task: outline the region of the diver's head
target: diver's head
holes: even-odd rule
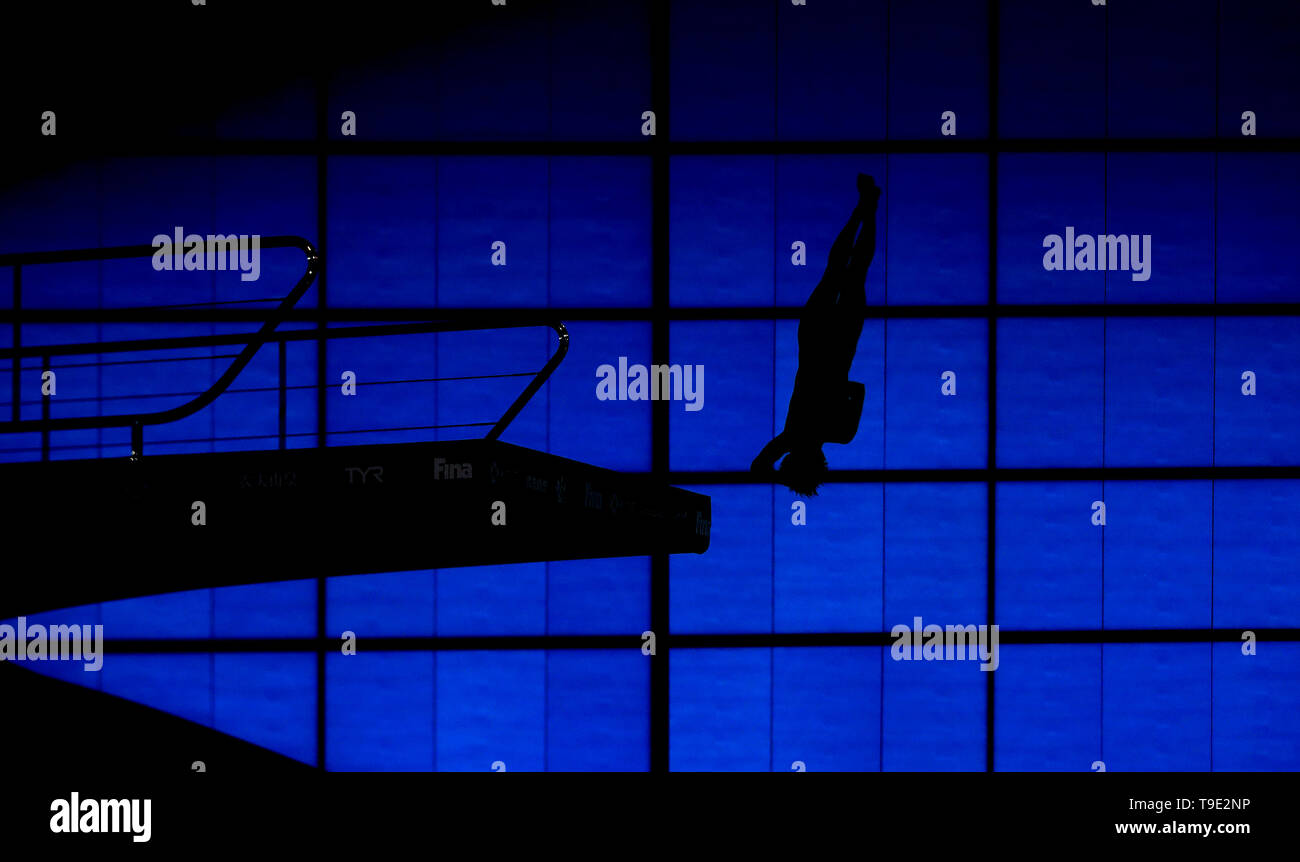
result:
[[[805,445],[794,449],[784,458],[779,467],[780,481],[793,492],[801,496],[808,497],[816,496],[828,473],[828,465],[820,445]]]

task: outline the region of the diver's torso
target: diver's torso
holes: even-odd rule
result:
[[[847,381],[863,326],[863,320],[859,314],[840,315],[831,312],[822,314],[805,316],[800,322],[798,329],[799,359],[799,376],[814,379],[826,378],[837,386]]]

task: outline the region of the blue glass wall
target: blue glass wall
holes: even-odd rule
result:
[[[1294,238],[1299,231],[1300,160],[1268,141],[1300,134],[1288,69],[1300,36],[1296,13],[1274,3],[1151,2],[1100,7],[1062,0],[1001,0],[996,23],[981,3],[694,0],[669,4],[666,56],[652,53],[656,3],[513,3],[459,20],[452,40],[402,43],[331,65],[323,94],[297,80],[224,108],[212,127],[219,142],[297,142],[299,149],[76,159],[0,189],[0,253],[140,243],[172,230],[303,235],[324,249],[325,273],[299,306],[342,311],[550,308],[570,311],[570,354],[502,439],[631,474],[650,472],[663,451],[669,481],[713,498],[711,550],[672,558],[659,576],[649,557],[366,574],[318,582],[313,571],[272,572],[266,584],[149,596],[32,616],[31,622],[103,623],[107,638],[137,641],[95,673],[55,662],[28,667],[154,707],[331,770],[642,770],[652,768],[652,662],[668,662],[667,766],[675,770],[1090,770],[1300,769],[1300,646],[1283,638],[1243,655],[1241,631],[1300,628],[1300,479],[1212,473],[1213,469],[1300,467],[1300,332]],[[269,345],[212,407],[150,433],[151,453],[277,449],[282,381],[286,448],[481,437],[534,372],[557,346],[553,333],[539,328],[335,340],[287,344],[284,381]],[[750,459],[782,427],[797,365],[796,317],[856,199],[856,173],[871,173],[884,191],[866,292],[870,308],[850,376],[867,387],[861,424],[852,443],[825,447],[836,477],[809,501],[748,474]],[[256,283],[229,272],[153,272],[146,259],[23,268],[24,310],[262,301],[285,294],[302,269],[298,251],[267,251]],[[170,407],[210,384],[233,351],[219,347],[58,359],[53,417]],[[648,402],[596,399],[597,366],[653,362],[658,332],[673,362],[704,367],[703,410],[672,402],[660,427]],[[992,688],[975,661],[895,661],[889,633],[919,616],[928,624],[999,625],[1005,637]],[[234,323],[30,323],[0,327],[0,347],[244,331]],[[1045,236],[1150,234],[1150,272],[1044,269]],[[118,429],[51,433],[50,459],[123,457],[130,441]],[[667,649],[643,656],[656,576],[668,580]],[[41,416],[41,363],[20,367],[20,417]],[[40,434],[4,434],[0,461],[40,460]],[[330,650],[318,672],[314,638],[357,634],[358,655]],[[1258,151],[1237,144],[1246,110],[1258,115]],[[0,363],[0,416],[12,414],[11,363]],[[644,111],[657,111],[660,133],[643,136]],[[339,391],[350,370],[359,395]]]

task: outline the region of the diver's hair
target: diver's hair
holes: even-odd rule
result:
[[[828,463],[818,447],[794,449],[782,461],[778,471],[782,484],[798,495],[805,497],[818,496],[818,490],[824,482],[828,469]]]

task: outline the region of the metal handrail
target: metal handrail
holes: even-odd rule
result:
[[[172,422],[188,417],[209,405],[230,385],[314,281],[318,271],[319,254],[307,239],[290,236],[267,237],[260,243],[263,249],[298,248],[305,254],[307,261],[305,272],[258,331],[251,338],[245,337],[233,342],[246,344],[226,370],[208,389],[188,402],[169,409],[147,413],[117,414],[107,416],[18,419],[0,423],[0,433],[89,429],[131,426],[133,430],[133,454],[140,454],[136,444],[144,425]],[[158,250],[153,244],[0,255],[0,265],[20,266],[34,264],[79,262],[153,256]],[[0,359],[11,358],[17,366],[22,356],[48,356],[59,352],[47,346],[10,348],[0,350]],[[168,339],[156,339],[155,349],[172,347]],[[98,350],[82,352],[108,352]]]
[[[307,239],[291,236],[275,236],[262,239],[262,249],[297,248],[306,255],[306,270],[256,333],[244,335],[169,337],[116,341],[0,348],[0,360],[11,359],[17,374],[21,358],[79,354],[127,352],[223,345],[245,345],[220,377],[206,390],[184,404],[161,411],[100,416],[21,419],[0,422],[0,433],[45,432],[131,426],[132,430],[132,458],[141,456],[143,426],[173,422],[198,412],[224,393],[261,347],[269,341],[279,342],[461,331],[550,326],[558,336],[557,349],[487,434],[486,439],[497,439],[541,387],[568,353],[569,337],[566,326],[559,320],[492,322],[470,325],[442,322],[386,324],[274,332],[317,277],[321,255]],[[14,266],[17,280],[23,265],[119,259],[152,256],[157,250],[153,244],[56,251],[0,254],[0,266]]]

